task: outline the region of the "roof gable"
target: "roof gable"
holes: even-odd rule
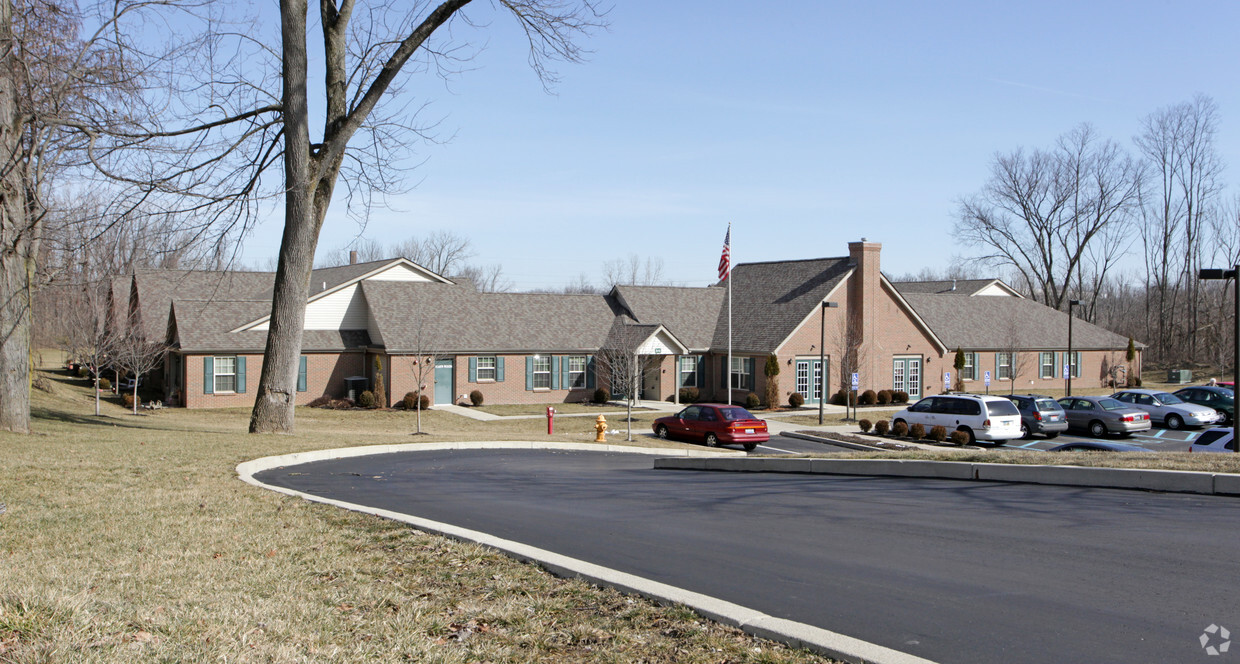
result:
[[[732,269],[732,348],[743,352],[774,352],[854,269],[847,257],[804,260],[738,264]],[[712,347],[716,349],[728,348],[728,309],[726,300],[720,310],[714,330]]]

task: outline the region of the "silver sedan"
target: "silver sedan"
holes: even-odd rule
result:
[[[1186,426],[1200,427],[1216,423],[1219,419],[1218,411],[1212,408],[1187,402],[1173,394],[1151,389],[1129,389],[1112,394],[1111,398],[1149,413],[1151,419],[1162,424],[1169,429],[1180,429]]]
[[[1088,431],[1093,437],[1102,437],[1110,433],[1129,435],[1135,432],[1149,430],[1151,425],[1149,414],[1143,411],[1109,397],[1085,396],[1063,397],[1058,402],[1065,412],[1070,428]]]

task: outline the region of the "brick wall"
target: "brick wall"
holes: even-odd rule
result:
[[[455,401],[460,401],[463,394],[465,403],[471,391],[477,390],[483,394],[484,404],[530,404],[580,402],[592,398],[594,388],[526,390],[526,359],[529,354],[508,354],[496,356],[504,359],[504,381],[488,380],[469,381],[469,359],[477,355],[454,355],[454,388],[452,392]],[[389,359],[390,372],[391,398],[395,401],[402,399],[406,392],[416,391],[418,383],[416,370],[410,356],[395,355]],[[426,394],[433,398],[435,385],[434,364],[430,363],[425,370],[423,381],[426,386]],[[569,355],[558,355],[563,363]]]
[[[307,391],[296,393],[295,404],[304,405],[323,395],[339,398],[345,396],[344,378],[359,375],[366,375],[364,363],[365,354],[358,352],[345,353],[307,353]],[[263,354],[242,354],[246,359],[246,384],[244,393],[225,393],[203,394],[204,355],[187,355],[185,405],[190,408],[199,408],[252,406],[262,368]],[[222,355],[230,358],[236,355]]]

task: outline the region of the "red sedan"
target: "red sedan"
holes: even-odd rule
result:
[[[768,427],[765,421],[757,418],[743,407],[730,405],[708,404],[692,404],[675,415],[656,419],[653,424],[654,433],[660,438],[681,438],[692,441],[701,441],[708,446],[714,447],[723,444],[740,444],[748,451],[752,451],[759,444],[769,441]]]

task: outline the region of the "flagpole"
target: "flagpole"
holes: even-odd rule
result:
[[[730,272],[730,264],[731,260],[730,251],[730,238],[731,222],[729,222],[727,237],[729,242],[729,265],[727,277],[728,285],[728,359],[727,364],[728,368],[727,389],[727,404],[731,405],[732,394],[731,379],[733,372],[732,349],[732,282]]]

